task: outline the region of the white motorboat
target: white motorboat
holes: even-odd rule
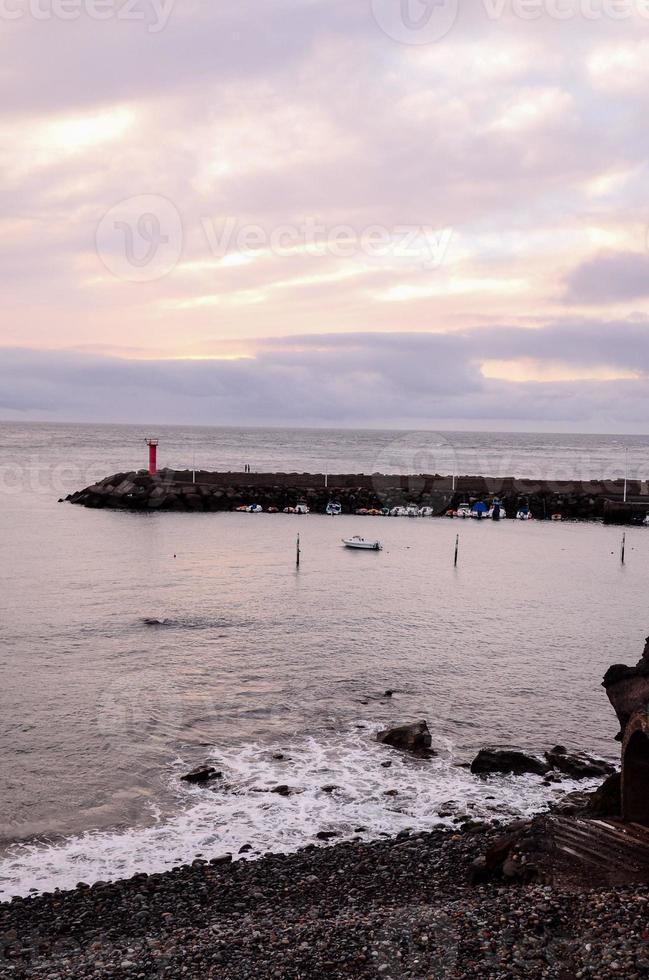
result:
[[[464,519],[472,517],[472,511],[470,505],[467,503],[461,503],[458,508],[456,512],[456,517]]]
[[[403,517],[407,516],[407,509],[402,506],[395,506],[390,511],[390,517]]]
[[[300,502],[295,505],[294,513],[300,515],[307,515],[311,512],[308,506],[305,502]]]
[[[487,513],[486,518],[494,520],[504,520],[508,518],[504,507],[501,501],[497,499],[494,499],[490,508]]]
[[[326,514],[330,516],[337,516],[341,515],[342,511],[342,507],[340,503],[331,501],[327,505],[326,510]]]
[[[528,507],[523,507],[518,510],[516,517],[517,520],[526,521],[533,520],[533,516],[531,512]]]
[[[343,543],[347,548],[361,550],[382,551],[382,545],[380,541],[366,539],[360,536],[353,536],[352,538],[346,539],[342,539]]]
[[[434,509],[431,507],[423,507],[419,509],[419,517],[429,518],[434,516]]]
[[[410,518],[415,518],[419,517],[419,509],[416,505],[412,504],[407,506],[406,511],[406,516]]]

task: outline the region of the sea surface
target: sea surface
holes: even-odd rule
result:
[[[499,818],[535,812],[572,785],[546,786],[539,777],[477,779],[461,767],[484,744],[513,745],[538,752],[558,743],[616,758],[615,718],[599,683],[608,664],[638,660],[648,628],[649,528],[628,528],[626,565],[620,563],[621,530],[596,525],[236,514],[133,514],[76,508],[57,499],[108,474],[145,465],[147,433],[160,437],[159,464],[200,468],[346,472],[449,472],[556,479],[630,476],[647,480],[649,437],[197,428],[0,424],[0,898],[120,877],[252,847],[245,860],[270,850],[290,851],[311,842],[320,829],[369,839],[406,829],[451,825],[460,814]],[[427,718],[438,754],[434,760],[411,759],[376,743],[375,733],[384,726]],[[224,773],[215,790],[192,789],[179,781],[182,772],[208,761]],[[381,537],[383,553],[353,553],[342,548],[341,537],[368,532]],[[288,798],[268,792],[283,783],[295,790]],[[301,536],[302,560],[295,568],[296,533]],[[453,566],[455,535],[460,532],[459,565]]]

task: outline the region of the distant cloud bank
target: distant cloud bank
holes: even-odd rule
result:
[[[0,351],[0,416],[6,419],[223,424],[332,425],[433,425],[451,421],[470,427],[488,418],[507,427],[567,427],[585,431],[647,431],[649,415],[649,325],[643,319],[604,323],[558,322],[536,329],[493,327],[451,334],[411,333],[330,334],[266,338],[245,358],[186,359],[128,359],[97,353],[6,348]]]

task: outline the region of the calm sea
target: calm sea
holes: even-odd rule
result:
[[[599,682],[608,664],[638,659],[648,625],[649,529],[628,529],[627,565],[619,561],[620,531],[599,526],[384,519],[369,525],[385,544],[382,554],[347,552],[340,537],[368,531],[368,519],[226,514],[135,514],[85,510],[56,502],[59,497],[112,472],[145,465],[145,428],[125,426],[1,424],[0,429],[0,774],[0,897],[161,869],[200,855],[210,857],[253,844],[253,854],[301,847],[323,829],[350,836],[361,826],[366,837],[452,822],[455,811],[487,817],[542,809],[557,791],[537,778],[478,780],[458,766],[485,743],[511,744],[538,751],[558,742],[615,757],[615,720]],[[450,472],[580,479],[622,476],[627,455],[629,476],[647,479],[649,438],[502,434],[180,428],[158,428],[161,465],[253,470]],[[440,756],[429,762],[399,757],[373,739],[380,727],[426,717]],[[188,767],[211,760],[225,775],[217,791],[191,790],[178,781]],[[281,782],[296,789],[288,799],[267,792]],[[295,570],[296,531],[302,536],[302,564]],[[459,568],[451,560],[457,531],[461,535]]]

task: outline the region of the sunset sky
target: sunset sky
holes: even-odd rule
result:
[[[244,0],[228,3],[185,0],[5,0],[0,5],[3,101],[0,165],[3,174],[0,414],[5,419],[89,420],[217,424],[414,425],[647,432],[649,424],[649,127],[649,5],[641,0],[437,0]]]

